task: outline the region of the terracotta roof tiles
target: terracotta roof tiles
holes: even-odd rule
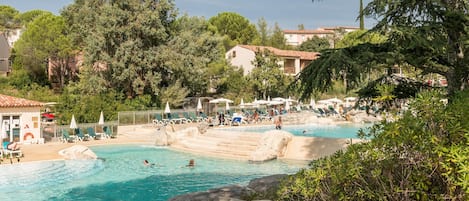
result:
[[[250,50],[255,52],[267,50],[278,56],[287,57],[293,57],[302,59],[307,60],[312,60],[316,59],[319,55],[319,53],[317,52],[296,51],[294,50],[283,50],[272,47],[264,46],[244,45],[239,45],[239,46]]]
[[[0,95],[0,108],[22,107],[40,107],[44,105],[44,103],[36,101],[29,100],[21,98],[14,97],[1,94]]]

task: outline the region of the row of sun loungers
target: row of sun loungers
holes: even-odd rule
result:
[[[101,133],[97,133],[94,128],[90,127],[86,128],[87,133],[83,133],[85,132],[80,128],[78,128],[74,129],[74,135],[71,135],[68,130],[69,129],[63,129],[62,132],[62,136],[59,140],[62,142],[66,143],[71,142],[80,142],[90,140],[110,139],[114,137],[110,128],[111,127],[104,126],[103,128],[103,132]]]
[[[154,115],[153,124],[157,125],[160,124],[179,124],[197,122],[201,122],[207,119],[207,116],[202,113],[199,117],[194,113],[196,112],[182,112],[181,114],[179,113],[174,113],[166,114],[166,119],[165,117],[164,119],[162,114],[156,113]],[[182,116],[179,115],[183,114],[182,115]]]

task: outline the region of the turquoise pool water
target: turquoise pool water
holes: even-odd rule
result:
[[[88,201],[101,200],[166,200],[176,195],[192,192],[205,190],[231,184],[247,184],[251,179],[273,174],[286,173],[294,173],[308,165],[304,162],[276,160],[259,164],[245,162],[204,157],[174,151],[164,148],[152,146],[126,145],[110,145],[104,146],[90,147],[102,160],[78,160],[33,162],[27,163],[4,164],[0,165],[0,200],[84,200]],[[196,167],[192,168],[184,167],[190,159],[195,159]],[[156,165],[150,167],[142,164],[145,158]]]
[[[306,124],[302,125],[284,125],[281,130],[287,131],[291,133],[296,136],[316,137],[339,138],[358,138],[357,133],[361,128],[365,129],[372,124],[340,124],[336,125],[318,124]],[[274,125],[269,125],[265,126],[251,126],[233,127],[219,128],[222,130],[229,130],[249,132],[257,132],[262,133],[271,130],[275,130]]]

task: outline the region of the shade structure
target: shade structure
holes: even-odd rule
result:
[[[201,111],[202,110],[202,106],[200,98],[198,99],[197,108],[196,106],[197,111]]]
[[[78,128],[77,125],[74,115],[72,115],[71,124],[70,122],[70,127],[71,129],[75,129]]]
[[[242,97],[240,103],[240,108],[245,108],[244,101]]]
[[[290,109],[290,101],[286,100],[285,103],[285,110],[288,112]]]
[[[315,101],[315,100],[311,98],[310,103],[311,108],[314,109],[315,109],[315,104],[316,106]]]
[[[98,123],[100,125],[104,125],[104,120],[103,111],[101,111]]]
[[[171,113],[169,105],[169,102],[167,102],[165,108],[164,113],[168,113],[166,114]]]
[[[222,98],[219,98],[211,100],[210,99],[209,103],[224,103],[228,102],[229,103],[233,103],[233,101],[228,99]]]
[[[337,98],[330,98],[332,99],[327,99],[328,102],[333,103],[343,103],[343,101]]]

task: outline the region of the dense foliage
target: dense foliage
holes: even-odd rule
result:
[[[369,3],[363,11],[364,15],[377,17],[379,21],[375,27],[369,31],[386,35],[386,40],[379,43],[371,42],[324,51],[320,58],[309,65],[300,76],[300,84],[305,93],[302,97],[307,97],[316,90],[325,91],[329,89],[331,79],[341,79],[345,76],[350,87],[356,87],[361,78],[367,73],[381,69],[410,65],[419,71],[421,76],[431,73],[438,74],[445,77],[448,83],[448,94],[452,94],[466,87],[469,79],[469,68],[467,68],[467,46],[469,18],[467,16],[469,5],[467,1],[460,0],[454,1],[450,0],[438,1],[406,1],[394,0],[388,1],[374,0]],[[336,76],[338,72],[342,72],[342,77]]]
[[[467,200],[469,191],[469,150],[467,146],[469,142],[469,111],[466,104],[469,100],[469,93],[464,91],[457,95],[452,103],[447,106],[441,101],[442,94],[436,91],[428,91],[418,95],[415,101],[411,103],[411,108],[400,119],[393,122],[383,122],[361,132],[361,137],[371,138],[371,142],[351,145],[345,151],[341,151],[331,156],[312,162],[310,168],[302,170],[285,181],[278,193],[279,200]]]

